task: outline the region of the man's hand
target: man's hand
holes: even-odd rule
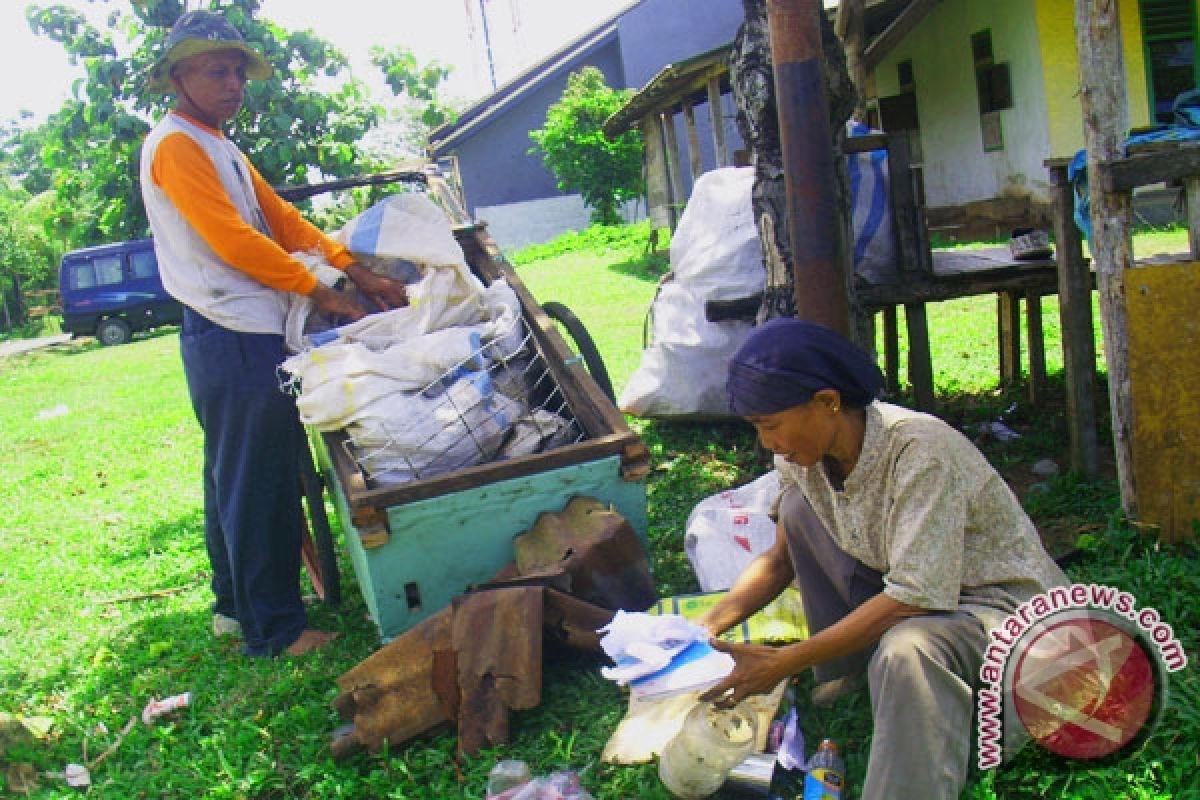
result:
[[[345,269],[346,275],[351,278],[364,296],[375,306],[375,310],[384,311],[407,306],[409,301],[404,283],[384,276],[378,275],[360,264],[354,263]]]
[[[331,320],[344,320],[348,322],[356,321],[364,317],[366,313],[351,297],[318,283],[309,296],[320,313]]]
[[[730,708],[749,696],[769,693],[783,680],[791,675],[786,649],[767,645],[730,643],[713,638],[709,643],[714,649],[731,654],[735,660],[735,668],[726,678],[700,696],[700,701],[711,702],[722,708]]]

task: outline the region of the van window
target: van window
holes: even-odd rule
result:
[[[96,286],[95,272],[90,260],[67,265],[66,269],[65,282],[68,289],[88,289]]]
[[[122,256],[118,255],[100,256],[96,257],[93,261],[95,269],[97,285],[104,286],[118,284],[123,281],[122,262]]]
[[[135,279],[153,277],[157,272],[155,255],[152,250],[145,250],[132,253],[130,256],[132,272]]]

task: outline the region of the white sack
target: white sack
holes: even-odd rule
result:
[[[751,205],[752,168],[724,168],[705,173],[697,181],[671,244],[672,280],[663,284],[651,308],[653,339],[617,402],[623,412],[648,417],[687,415],[728,415],[728,405],[724,386],[728,360],[753,327],[747,321],[708,322],[705,318],[705,302],[748,297],[764,290],[765,271]]]

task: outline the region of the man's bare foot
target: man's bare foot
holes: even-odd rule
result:
[[[338,634],[334,632],[329,632],[310,629],[306,629],[300,635],[285,651],[288,655],[299,656],[322,647],[337,638]]]

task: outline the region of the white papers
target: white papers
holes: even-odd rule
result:
[[[599,631],[603,634],[600,644],[616,666],[603,668],[601,674],[623,686],[628,685],[635,696],[651,697],[696,690],[716,683],[734,670],[734,661],[732,657],[711,647],[707,630],[679,615],[658,615],[618,611],[611,622]]]

